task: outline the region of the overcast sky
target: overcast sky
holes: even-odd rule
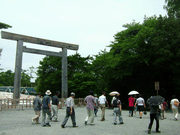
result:
[[[155,15],[166,15],[166,11],[163,9],[163,5],[165,5],[165,0],[0,0],[0,22],[6,23],[12,26],[12,28],[6,29],[1,29],[1,30],[14,33],[36,37],[52,40],[63,42],[71,43],[79,45],[78,53],[83,57],[90,55],[95,55],[102,50],[107,49],[105,50],[109,51],[108,45],[114,40],[113,36],[118,32],[125,29],[121,26],[127,23],[131,23],[133,19],[137,22],[143,23],[144,14],[148,17]],[[0,68],[4,68],[4,71],[11,69],[14,73],[15,62],[16,46],[17,42],[15,41],[3,39],[0,38],[0,46],[3,50],[1,54],[0,64],[1,64]],[[22,69],[27,69],[32,66],[37,67],[39,66],[39,61],[46,56],[27,53],[23,53]],[[41,49],[59,52],[62,49],[58,48],[48,47],[34,44],[24,43],[24,46],[31,48]],[[77,53],[74,51],[68,50],[68,55],[71,55]]]

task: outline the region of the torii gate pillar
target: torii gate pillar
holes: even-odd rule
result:
[[[68,87],[67,82],[68,84],[67,79],[68,81],[67,70],[67,48],[62,48],[62,91],[61,89],[62,93],[61,92],[62,96],[62,97],[67,98],[68,96]]]
[[[13,99],[19,99],[20,97],[20,92],[21,82],[21,78],[22,62],[23,46],[23,42],[22,40],[18,40],[17,42],[16,57],[15,67],[14,82],[14,88]]]

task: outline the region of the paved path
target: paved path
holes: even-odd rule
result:
[[[64,109],[60,109],[58,114],[59,118],[59,122],[51,122],[51,127],[42,127],[41,124],[36,124],[32,125],[31,123],[31,119],[34,115],[34,113],[33,109],[27,109],[23,111],[22,110],[18,111],[14,110],[8,111],[0,111],[0,135],[55,135],[59,134],[64,135],[118,135],[116,134],[125,135],[146,135],[147,133],[147,129],[149,122],[149,111],[147,115],[144,115],[142,119],[139,119],[139,117],[136,113],[136,116],[132,117],[128,117],[128,111],[123,111],[122,113],[124,121],[124,125],[113,125],[113,121],[112,110],[110,109],[106,109],[106,120],[102,122],[101,123],[100,118],[101,110],[99,110],[98,115],[98,117],[95,117],[95,121],[93,122],[97,125],[93,126],[87,125],[86,127],[84,124],[84,120],[86,116],[86,109],[84,108],[75,108],[77,125],[80,127],[76,128],[72,128],[71,125],[72,127],[71,119],[69,119],[67,124],[65,125],[68,127],[64,128],[64,129],[60,126],[65,116],[65,107]],[[164,135],[180,135],[180,120],[179,121],[174,121],[173,119],[173,115],[171,112],[167,113],[167,119],[164,120],[160,120],[160,126],[161,134]],[[150,134],[156,134],[155,131],[155,121],[152,128],[152,133]],[[40,120],[41,122],[41,117]]]

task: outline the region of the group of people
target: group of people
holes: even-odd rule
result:
[[[41,93],[38,93],[36,97],[33,102],[34,112],[35,110],[35,116],[31,119],[32,121],[32,123],[39,123],[40,112],[42,108],[42,126],[45,127],[45,126],[49,127],[51,126],[50,123],[51,120],[55,122],[57,122],[58,116],[58,108],[60,108],[59,104],[59,100],[58,97],[60,93],[57,91],[55,96],[52,97],[52,107],[51,104],[51,100],[50,96],[51,94],[50,90],[45,91],[45,95],[41,102]],[[96,93],[94,96],[93,91],[90,91],[88,97],[87,95],[84,101],[86,104],[87,113],[87,117],[85,119],[85,125],[87,125],[88,120],[90,121],[90,125],[95,125],[94,122],[94,116],[97,116],[98,108],[101,108],[102,112],[101,117],[101,121],[105,121],[105,111],[106,103],[109,108],[109,105],[105,95],[107,93],[103,92],[102,91],[102,95],[98,98]],[[70,116],[72,121],[73,127],[78,127],[76,124],[75,114],[74,105],[74,100],[75,94],[73,91],[70,95],[70,97],[66,99],[65,106],[66,104],[66,115],[63,122],[62,121],[61,127],[64,128]],[[116,95],[114,100],[112,103],[112,104],[114,107],[114,115],[115,113],[114,120],[114,124],[118,123],[117,122],[117,116],[119,116],[119,120],[120,124],[123,124],[123,120],[121,114],[122,109],[121,102],[118,98],[118,96]],[[46,120],[46,115],[48,116]]]
[[[55,96],[52,97],[52,107],[50,101],[51,100],[50,96],[51,94],[50,90],[47,90],[45,94],[46,94],[43,98],[42,102],[41,100],[41,96],[40,92],[34,100],[33,105],[35,113],[35,115],[32,119],[32,123],[37,122],[35,123],[39,123],[40,112],[42,107],[42,125],[43,127],[47,126],[50,127],[50,121],[52,120],[55,122],[59,121],[58,120],[58,108],[60,108],[59,104],[59,100],[58,97],[60,93],[57,91]],[[102,113],[101,114],[101,121],[105,121],[105,111],[106,103],[109,108],[109,105],[105,95],[107,93],[103,92],[102,91],[102,95],[98,98],[96,93],[94,96],[93,91],[90,91],[88,96],[86,96],[84,102],[86,103],[87,115],[87,116],[84,123],[86,126],[88,123],[88,121],[90,121],[90,125],[95,125],[94,122],[94,116],[97,116],[98,108],[101,108]],[[160,133],[159,129],[159,125],[160,109],[162,113],[161,117],[163,118],[167,118],[165,116],[165,112],[167,104],[166,102],[165,102],[157,106],[151,105],[150,106],[150,122],[148,128],[148,132],[150,135],[152,126],[154,119],[156,120],[156,133]],[[74,102],[75,93],[73,91],[68,99],[67,97],[65,104],[66,106],[66,115],[63,122],[62,121],[61,127],[64,128],[70,116],[71,118],[73,127],[78,127],[76,124]],[[136,107],[139,112],[140,118],[141,119],[142,119],[142,115],[144,110],[144,108],[146,108],[145,102],[141,95],[140,94],[138,99],[137,97],[137,99],[132,96],[131,95],[128,99],[129,105],[129,116],[133,116],[133,112]],[[115,95],[111,103],[111,104],[114,108],[113,111],[114,117],[113,121],[115,126],[117,123],[117,115],[119,118],[119,124],[124,124],[121,112],[122,111],[122,107],[121,102],[117,95]],[[171,101],[171,108],[173,112],[175,120],[178,120],[178,113],[179,101],[174,95]],[[46,119],[46,114],[48,115],[47,120]],[[52,110],[52,115],[51,113]]]
[[[158,133],[162,133],[159,130],[159,118],[163,119],[161,120],[166,119],[165,113],[166,115],[166,110],[168,105],[164,100],[164,102],[158,105],[151,105],[149,106],[150,110],[150,122],[148,128],[148,134],[150,134],[154,119],[156,120],[156,132]],[[145,102],[141,95],[138,96],[140,97],[136,99],[136,98],[131,95],[128,99],[129,107],[129,117],[131,116],[132,118],[133,114],[134,109],[135,111],[137,110],[139,111],[140,119],[142,119],[142,115],[144,110],[144,108],[146,108]],[[173,112],[174,116],[174,118],[177,122],[178,118],[178,114],[179,100],[175,97],[177,96],[173,95],[172,98],[170,105],[171,103],[171,108]]]

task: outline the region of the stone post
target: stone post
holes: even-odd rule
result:
[[[14,86],[13,99],[19,99],[20,97],[20,91],[21,79],[21,75],[22,61],[23,46],[23,42],[22,40],[18,40],[17,42],[16,57],[15,69],[14,80]]]
[[[61,92],[62,98],[67,98],[68,96],[68,86],[67,82],[68,78],[67,73],[67,48],[62,48],[62,88]]]

